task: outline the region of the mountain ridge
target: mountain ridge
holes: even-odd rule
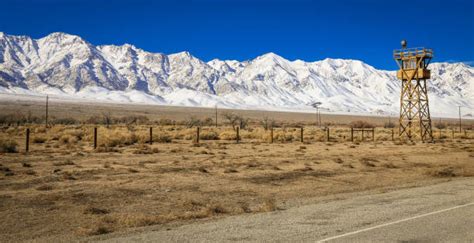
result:
[[[244,61],[215,59],[206,62],[185,51],[169,55],[149,52],[129,44],[95,46],[78,36],[57,31],[37,40],[27,36],[14,36],[0,32],[0,91],[11,93],[28,93],[68,95],[90,99],[123,102],[136,102],[160,104],[199,106],[219,106],[233,108],[258,108],[311,109],[308,104],[315,101],[321,101],[326,109],[333,112],[382,113],[394,113],[398,111],[400,84],[395,75],[395,71],[379,70],[359,60],[331,58],[310,62],[299,60],[290,61],[272,52]],[[456,114],[453,110],[458,104],[472,110],[474,106],[474,68],[462,63],[432,63],[429,67],[432,71],[433,76],[428,85],[432,113],[447,114]]]

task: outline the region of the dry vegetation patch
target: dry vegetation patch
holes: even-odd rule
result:
[[[300,129],[292,127],[274,127],[274,143],[270,144],[270,128],[247,126],[240,130],[241,142],[235,143],[236,131],[231,127],[201,127],[200,144],[193,144],[196,133],[196,127],[189,128],[166,123],[169,125],[153,126],[153,144],[149,144],[149,126],[112,125],[98,127],[98,149],[92,149],[94,125],[60,125],[47,129],[40,126],[31,126],[32,142],[29,153],[24,153],[24,127],[11,127],[0,130],[0,218],[0,237],[6,241],[31,240],[36,237],[58,237],[70,235],[72,231],[75,238],[126,230],[130,228],[174,222],[182,222],[236,214],[264,212],[278,210],[285,203],[331,194],[387,187],[392,188],[421,181],[428,183],[460,177],[474,176],[473,140],[455,140],[432,144],[392,143],[390,129],[378,128],[377,142],[349,141],[350,128],[331,128],[331,142],[326,142],[325,131],[314,127],[304,129],[305,144],[300,143]]]

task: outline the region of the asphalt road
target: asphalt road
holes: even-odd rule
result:
[[[290,241],[307,242],[323,241],[332,242],[436,242],[474,242],[474,178],[464,178],[429,186],[404,189],[383,193],[354,196],[330,201],[291,208],[276,212],[228,217],[221,219],[168,228],[152,229],[139,233],[106,236],[107,238],[98,239],[113,242],[212,242],[250,241],[259,242],[286,242]]]

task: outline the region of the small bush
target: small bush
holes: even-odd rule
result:
[[[95,207],[89,207],[84,210],[84,214],[89,214],[100,215],[109,214],[110,212],[110,210],[106,209],[99,208]]]
[[[60,143],[65,144],[73,144],[77,142],[78,141],[77,138],[68,134],[64,135],[62,135],[59,139]]]
[[[139,138],[135,133],[131,133],[119,131],[115,131],[106,135],[105,138],[100,143],[100,145],[103,145],[107,147],[115,147],[123,145],[128,146],[128,145],[132,145],[138,142]],[[100,137],[99,140],[100,141]]]
[[[158,134],[153,136],[153,140],[159,143],[171,143],[172,141],[172,137],[170,135],[164,134]]]
[[[375,125],[365,121],[357,120],[359,121],[354,121],[350,123],[350,126],[353,128],[374,128],[375,126]]]
[[[391,122],[388,122],[384,124],[384,128],[394,128],[395,127],[395,123]]]
[[[457,175],[453,167],[448,167],[446,168],[445,168],[433,171],[432,174],[433,176],[438,177],[456,177]]]
[[[274,140],[276,140],[282,142],[288,142],[293,140],[294,138],[295,137],[291,134],[281,133],[276,133],[278,134],[274,135]]]
[[[0,139],[0,152],[5,153],[15,153],[17,152],[17,148],[18,144],[14,141],[12,140],[8,140]]]
[[[96,152],[101,153],[117,152],[121,152],[117,149],[112,147],[109,147],[105,145],[103,145],[99,146],[96,150]]]
[[[52,121],[53,124],[58,124],[69,125],[78,124],[79,122],[79,121],[73,118],[57,118]]]
[[[75,165],[75,163],[71,160],[68,159],[64,161],[54,162],[53,165],[56,166],[64,166],[71,165]]]
[[[200,139],[205,140],[217,140],[219,139],[219,135],[216,132],[212,131],[205,131],[200,133]]]
[[[441,122],[437,122],[435,125],[436,128],[439,129],[446,129],[447,125],[446,123]]]
[[[223,140],[235,140],[236,138],[236,132],[234,131],[224,131],[219,134],[219,138]]]
[[[35,136],[32,140],[33,143],[42,144],[40,143],[45,143],[47,140],[47,138],[42,136]]]

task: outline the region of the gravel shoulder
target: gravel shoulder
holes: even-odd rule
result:
[[[474,178],[462,178],[433,185],[402,189],[381,193],[372,193],[364,195],[347,194],[329,201],[294,207],[273,212],[250,215],[241,215],[203,222],[198,222],[186,225],[156,229],[137,233],[111,235],[88,239],[109,242],[203,242],[216,241],[220,242],[243,241],[270,241],[275,242],[299,241],[312,242],[412,217],[474,202]],[[337,238],[336,241],[366,241],[375,239],[389,241],[445,239],[451,241],[473,240],[473,235],[467,231],[468,225],[472,225],[473,205],[399,223],[358,234],[351,235],[347,238]],[[457,229],[449,231],[449,227]]]

